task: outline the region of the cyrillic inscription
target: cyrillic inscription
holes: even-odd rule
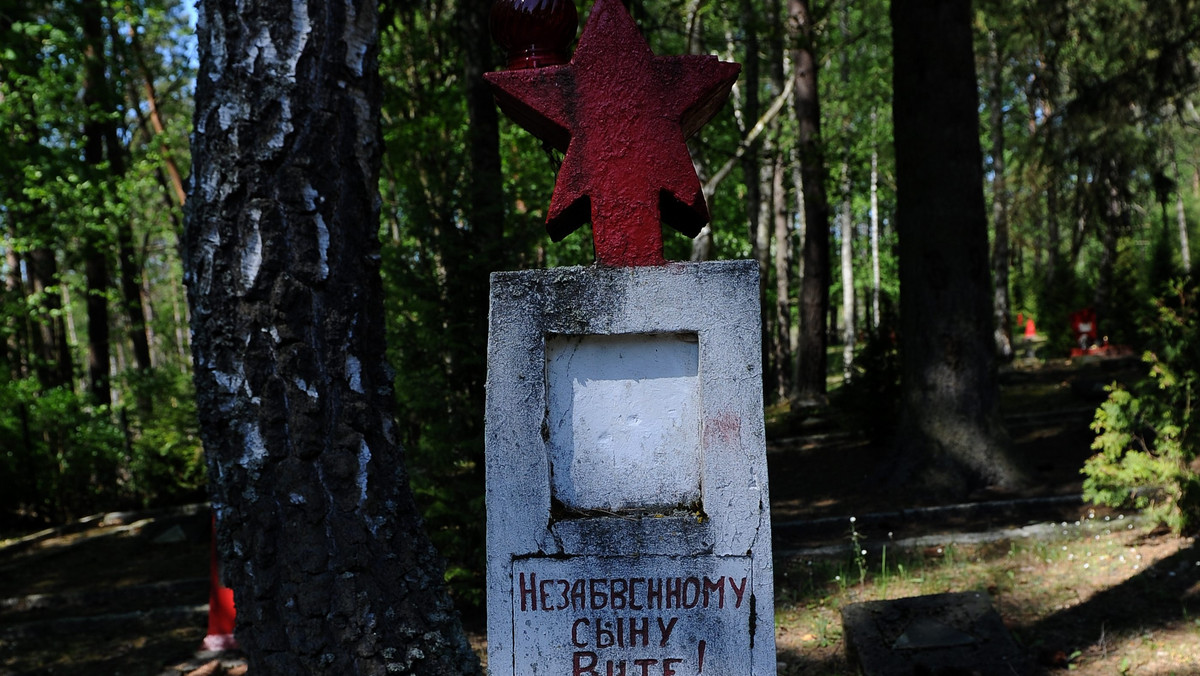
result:
[[[568,559],[531,558],[513,561],[513,601],[516,674],[588,676],[674,676],[743,673],[750,662],[751,630],[754,614],[750,559],[746,557],[712,557],[686,558],[649,556],[641,557],[579,557]]]

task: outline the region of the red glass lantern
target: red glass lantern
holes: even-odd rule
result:
[[[575,36],[578,25],[578,14],[572,0],[496,0],[490,13],[490,27],[493,38],[507,53],[507,69],[512,70],[563,64],[569,60],[568,47]]]

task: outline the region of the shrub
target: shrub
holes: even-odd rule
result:
[[[1197,306],[1200,298],[1196,281],[1177,281],[1169,284],[1167,293],[1155,302],[1155,314],[1147,327],[1149,348],[1142,357],[1149,367],[1148,377],[1127,388],[1116,384],[1110,385],[1108,398],[1096,411],[1092,429],[1098,433],[1091,447],[1099,452],[1084,463],[1084,499],[1116,507],[1131,506],[1145,510],[1147,515],[1178,533],[1195,532],[1200,526],[1200,433],[1196,425],[1196,407],[1200,384],[1200,317]]]

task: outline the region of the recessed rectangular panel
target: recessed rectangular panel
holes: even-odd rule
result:
[[[546,342],[547,422],[553,496],[568,508],[583,510],[613,510],[694,505],[700,498],[701,454],[700,423],[701,397],[698,373],[698,342],[695,334],[550,336]]]

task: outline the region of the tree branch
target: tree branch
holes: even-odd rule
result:
[[[706,196],[712,195],[721,181],[725,179],[732,170],[737,161],[746,153],[748,149],[781,111],[791,95],[794,87],[794,79],[789,78],[783,90],[772,102],[770,106],[762,115],[740,143],[734,153],[716,173],[704,184],[703,191]]]

